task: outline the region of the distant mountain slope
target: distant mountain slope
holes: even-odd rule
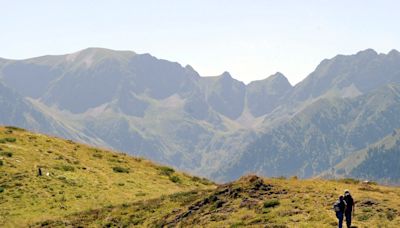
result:
[[[258,117],[269,113],[281,104],[282,99],[285,95],[290,93],[293,88],[287,79],[284,75],[279,72],[263,80],[258,81],[254,81],[250,83],[246,86],[246,97],[247,105],[249,109],[253,116]]]
[[[390,133],[395,129],[400,127],[400,84],[391,84],[366,94],[353,98],[320,98],[294,115],[290,119],[268,129],[245,148],[242,157],[235,161],[231,167],[223,172],[228,175],[229,179],[234,179],[246,172],[254,172],[264,175],[277,176],[282,175],[286,176],[295,175],[302,177],[310,177],[317,174],[325,169],[333,166],[355,150],[359,150],[379,140],[384,136]]]
[[[33,130],[38,131],[56,134],[67,138],[70,134],[69,130],[55,120],[48,116],[47,116],[37,109],[27,100],[22,97],[17,93],[11,89],[6,87],[0,81],[0,123],[7,125],[16,125],[22,127],[29,128]]]
[[[178,64],[156,59],[148,54],[140,55],[130,52],[94,48],[90,48],[76,53],[60,56],[48,56],[31,59],[24,61],[17,61],[7,64],[3,69],[3,79],[5,83],[19,91],[24,96],[28,96],[37,99],[50,106],[55,105],[61,110],[65,109],[73,113],[81,113],[100,105],[124,98],[118,96],[125,95],[129,90],[137,95],[145,94],[153,98],[165,98],[175,93],[191,90],[190,82],[196,73],[187,71]]]
[[[338,96],[347,97],[351,97],[368,92],[389,83],[400,83],[400,52],[393,50],[387,54],[377,54],[373,49],[369,49],[361,51],[354,55],[339,55],[331,59],[326,59],[321,62],[314,71],[305,79],[294,87],[293,92],[288,96],[288,100],[299,102],[312,98],[317,98],[322,95],[330,93]]]
[[[46,219],[55,219],[73,213],[78,213],[85,210],[102,208],[111,205],[115,205],[160,197],[162,195],[185,191],[213,188],[212,184],[205,180],[189,176],[181,172],[177,172],[170,168],[157,165],[147,160],[80,144],[70,141],[39,134],[33,133],[12,127],[0,127],[0,227],[25,227],[27,224]],[[38,176],[39,168],[41,168],[42,176]]]
[[[323,173],[322,177],[333,178],[337,178],[350,177],[375,181],[390,184],[400,184],[400,131],[398,128],[378,142],[370,145],[366,148],[353,153],[347,157],[333,168]]]
[[[224,72],[221,76],[215,77],[214,80],[206,80],[207,84],[205,86],[207,96],[207,100],[211,107],[218,112],[232,119],[238,118],[242,113],[244,108],[245,102],[244,103],[245,95],[245,86],[243,82],[240,82],[232,78],[228,72]]]

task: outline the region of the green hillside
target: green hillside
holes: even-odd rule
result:
[[[353,224],[357,227],[400,227],[400,189],[378,186],[371,184],[365,184],[352,180],[332,181],[316,180],[276,179],[264,179],[251,175],[242,178],[237,181],[219,186],[215,189],[207,190],[199,190],[177,193],[150,200],[111,206],[96,210],[89,210],[82,213],[70,215],[60,219],[42,221],[33,225],[36,227],[133,227],[137,226],[142,227],[280,227],[333,227],[338,225],[332,207],[333,203],[346,187],[350,189],[356,201],[356,212]]]
[[[191,177],[183,173],[175,172],[173,169],[157,165],[149,161],[119,153],[112,152],[107,150],[90,147],[70,141],[8,127],[0,127],[0,227],[13,227],[36,222],[42,220],[55,218],[82,211],[107,207],[113,205],[127,203],[154,198],[178,192],[199,189],[212,188],[213,186],[203,179]],[[43,176],[38,176],[39,167],[41,168]]]

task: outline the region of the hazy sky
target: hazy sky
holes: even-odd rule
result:
[[[307,0],[303,1],[293,0],[246,0],[144,0],[140,1],[126,0],[103,1],[99,0],[32,0],[0,0],[0,57],[19,59],[48,54],[61,54],[74,52],[89,47],[102,47],[123,50],[132,50],[138,53],[150,53],[156,57],[191,65],[203,76],[218,75],[225,71],[229,71],[233,77],[246,82],[264,78],[278,71],[286,75],[293,84],[298,82],[310,73],[322,59],[332,57],[338,54],[351,54],[366,48],[373,48],[379,52],[387,52],[393,49],[400,49],[400,1],[374,0]]]

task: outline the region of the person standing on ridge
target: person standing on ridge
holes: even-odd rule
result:
[[[352,215],[354,215],[355,206],[354,201],[348,189],[347,188],[344,192],[344,200],[346,203],[345,215],[347,228],[350,228],[351,226],[352,219]]]

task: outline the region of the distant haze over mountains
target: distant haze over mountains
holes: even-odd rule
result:
[[[353,176],[369,178],[390,183],[400,183],[400,178],[393,173],[400,173],[399,161],[391,166],[390,170],[382,171],[376,168],[376,175],[363,174],[371,162],[399,157],[400,150],[396,142],[391,144],[390,153],[375,153],[367,148],[387,138],[400,127],[400,53],[394,50],[386,54],[379,54],[370,49],[348,56],[342,55],[323,60],[307,78],[293,87],[282,73],[277,73],[265,79],[245,84],[235,79],[227,72],[215,77],[202,77],[190,66],[184,67],[177,63],[159,59],[148,54],[138,54],[128,51],[116,51],[98,48],[89,48],[76,53],[57,56],[46,56],[23,60],[0,59],[0,124],[15,125],[96,145],[105,146],[139,155],[217,180],[230,180],[251,171],[267,176],[296,175],[301,177],[324,176]],[[342,168],[344,163],[357,153],[369,155],[357,159],[360,167]]]

